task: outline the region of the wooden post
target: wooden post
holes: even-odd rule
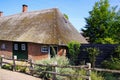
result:
[[[91,69],[90,71],[91,67],[91,63],[87,63],[88,67],[88,69],[86,75],[87,77],[88,75],[88,79],[85,80],[91,80]]]
[[[55,72],[57,72],[56,68],[57,62],[54,62],[53,72],[57,73]],[[51,80],[56,80],[56,74],[53,74],[53,79]]]
[[[5,55],[1,55],[0,62],[0,70],[2,68],[2,64],[4,56]]]
[[[17,56],[13,56],[13,71],[16,71],[16,66],[15,61],[17,58]]]
[[[33,69],[32,60],[30,58],[30,75],[34,76],[33,75]]]

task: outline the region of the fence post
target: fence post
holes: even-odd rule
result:
[[[32,59],[30,59],[30,75],[34,76],[33,75],[33,70]]]
[[[56,72],[57,72],[56,68],[57,62],[54,62],[53,72],[55,72],[55,74],[53,74],[53,79],[51,80],[56,80]]]
[[[15,61],[17,58],[17,56],[13,56],[13,71],[16,71],[16,65]]]
[[[4,55],[1,55],[0,62],[0,68],[1,70],[2,66]]]
[[[86,74],[88,77],[89,78],[85,80],[91,80],[91,69],[90,71],[91,67],[91,63],[87,63],[88,69]]]

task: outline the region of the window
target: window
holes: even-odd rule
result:
[[[41,48],[41,52],[48,52],[48,46],[42,46]]]
[[[14,50],[18,50],[18,44],[14,44]]]
[[[21,50],[26,50],[25,44],[21,44]]]
[[[6,45],[4,43],[1,45],[1,49],[4,49],[2,50],[6,49]]]

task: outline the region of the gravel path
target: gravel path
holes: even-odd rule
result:
[[[25,74],[17,72],[15,72],[3,69],[0,69],[0,80],[42,80],[40,79],[35,77]]]

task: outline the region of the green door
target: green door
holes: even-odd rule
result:
[[[13,56],[16,55],[17,57],[17,59],[28,59],[28,50],[27,43],[23,42],[14,42],[13,45]]]

